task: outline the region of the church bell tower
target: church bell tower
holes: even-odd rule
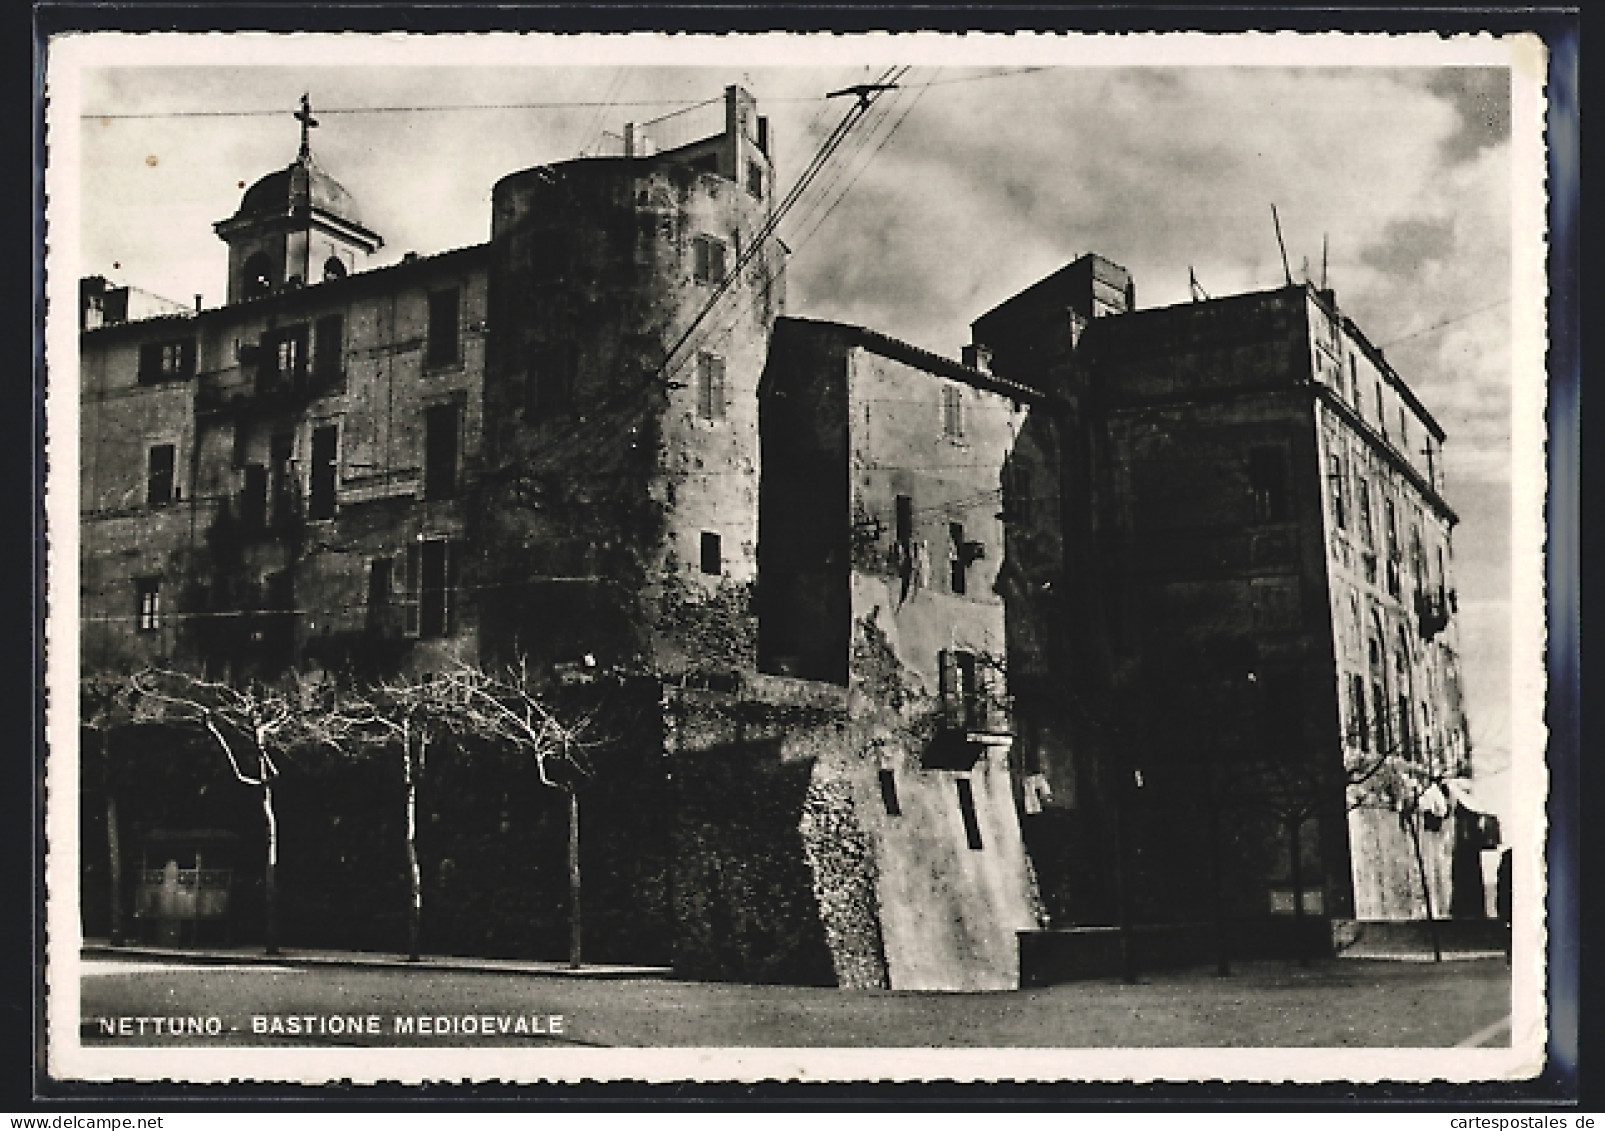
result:
[[[316,164],[310,149],[310,130],[318,125],[311,111],[309,95],[303,95],[296,117],[301,124],[299,156],[288,167],[269,174],[247,189],[234,216],[216,223],[213,228],[229,247],[228,304],[246,301],[286,289],[339,278],[356,270],[361,259],[383,246],[380,236],[363,226],[352,195]]]

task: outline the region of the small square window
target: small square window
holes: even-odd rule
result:
[[[724,279],[726,272],[726,245],[721,241],[711,236],[697,236],[693,242],[694,276],[697,282],[706,283],[718,283]]]
[[[718,576],[723,572],[721,535],[710,532],[702,532],[700,539],[700,570],[705,575]]]

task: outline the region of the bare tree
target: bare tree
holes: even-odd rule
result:
[[[424,676],[416,678],[394,678],[362,689],[344,688],[322,720],[325,742],[349,750],[358,742],[396,748],[400,751],[405,795],[404,844],[409,887],[408,960],[417,962],[421,957],[423,890],[417,843],[417,815],[418,789],[426,767],[429,747],[448,730],[461,725],[454,722],[454,713],[461,708],[461,683]]]
[[[111,760],[111,737],[114,731],[130,726],[134,720],[134,679],[126,673],[100,672],[83,675],[80,680],[80,726],[94,735],[102,768],[110,891],[110,940],[113,947],[124,943],[122,860],[117,788]]]
[[[593,774],[581,737],[591,724],[589,716],[566,722],[544,702],[533,681],[526,661],[496,674],[464,664],[436,676],[452,709],[439,717],[455,732],[505,744],[532,757],[542,785],[566,792],[568,802],[568,859],[570,898],[570,966],[579,968],[582,958],[579,785]]]
[[[1442,962],[1442,950],[1436,911],[1422,849],[1421,835],[1428,796],[1436,791],[1447,808],[1448,800],[1444,785],[1451,775],[1448,766],[1440,764],[1424,736],[1412,736],[1409,731],[1409,719],[1387,714],[1373,736],[1356,736],[1345,762],[1348,772],[1346,803],[1349,809],[1382,809],[1398,813],[1411,842],[1423,903],[1423,908],[1435,961]]]
[[[241,689],[178,671],[148,669],[133,676],[136,720],[192,727],[204,732],[223,754],[235,779],[258,792],[265,826],[266,842],[264,869],[264,942],[266,954],[278,954],[278,902],[277,873],[279,834],[273,789],[286,754],[296,746],[323,740],[325,734],[317,720],[329,710],[331,687],[296,672],[277,685],[253,684]]]

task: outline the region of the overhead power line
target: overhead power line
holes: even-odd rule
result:
[[[720,95],[710,99],[694,100],[671,98],[627,100],[590,99],[566,101],[513,102],[431,105],[350,106],[318,109],[321,115],[340,115],[473,112],[477,111],[605,109],[631,107],[672,107],[671,114],[699,108],[719,100]],[[82,117],[100,120],[141,120],[183,118],[235,118],[280,116],[286,112],[283,108],[229,110],[192,110],[86,113]],[[927,88],[1024,75],[1053,69],[1039,66],[973,75],[966,75],[902,85],[909,88]],[[764,104],[803,103],[825,103],[826,97],[817,96],[765,97]]]
[[[1509,295],[1464,313],[1417,330],[1402,336],[1380,344],[1378,348],[1387,348],[1413,339],[1460,322],[1510,302]]]
[[[524,110],[564,110],[587,109],[601,110],[620,107],[675,107],[688,110],[707,104],[710,100],[693,101],[681,99],[653,99],[628,101],[589,100],[554,102],[503,103],[487,103],[444,105],[419,105],[318,108],[319,115],[339,115]],[[169,111],[132,113],[86,113],[85,118],[126,120],[141,119],[257,117],[280,116],[286,113],[283,108],[258,110]]]

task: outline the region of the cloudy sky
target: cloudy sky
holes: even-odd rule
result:
[[[1300,66],[1045,65],[1037,55],[976,54],[913,67],[849,139],[781,229],[793,251],[789,312],[862,324],[955,356],[974,317],[1082,253],[1094,250],[1132,270],[1141,307],[1187,302],[1189,267],[1212,296],[1277,286],[1283,278],[1269,207],[1277,204],[1295,276],[1318,278],[1326,238],[1328,276],[1342,306],[1381,347],[1447,431],[1448,497],[1462,517],[1455,544],[1470,722],[1481,773],[1497,791],[1511,751],[1509,696],[1512,336],[1510,71],[1499,67],[1341,66],[1339,56],[1303,51]],[[318,161],[350,190],[385,243],[373,265],[486,240],[492,184],[517,169],[597,151],[604,135],[716,97],[731,81],[746,84],[773,122],[783,188],[789,186],[848,107],[825,93],[875,78],[901,59],[882,47],[880,58],[812,51],[809,66],[761,67],[761,52],[709,66],[519,66],[504,54],[481,66],[330,65],[333,55],[218,56],[230,65],[99,66],[81,72],[81,274],[98,273],[184,301],[221,302],[227,256],[210,225],[235,211],[243,187],[294,158],[299,126],[289,114],[308,91],[321,124],[312,137]],[[647,127],[668,145],[706,119],[707,108]]]

